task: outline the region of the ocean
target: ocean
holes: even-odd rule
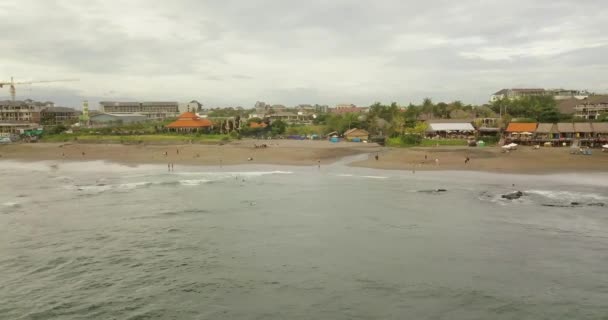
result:
[[[165,166],[145,165],[134,167],[98,162],[28,162],[0,161],[0,319],[606,319],[608,312],[608,174],[512,175],[466,172],[427,172],[387,171],[348,167],[341,162],[319,168],[272,166],[192,167],[178,166],[170,173]],[[518,190],[525,194],[519,199],[507,200],[500,196]]]

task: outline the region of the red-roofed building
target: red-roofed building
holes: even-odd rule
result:
[[[510,122],[505,131],[506,135],[507,142],[514,142],[522,144],[526,144],[530,142],[537,129],[538,123],[518,123]]]
[[[537,123],[517,123],[511,122],[513,123],[510,123],[505,131],[509,133],[523,133],[525,132],[530,133],[534,133],[535,132],[537,127]]]
[[[255,122],[251,122],[249,125],[249,127],[253,129],[262,128],[266,128],[267,126],[267,124],[263,122],[259,123]]]
[[[213,128],[213,124],[210,120],[205,118],[201,118],[194,113],[190,112],[186,112],[181,114],[177,120],[167,125],[166,128],[173,131],[182,132],[208,131]]]

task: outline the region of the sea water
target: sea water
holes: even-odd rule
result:
[[[601,319],[608,314],[608,175],[504,175],[468,172],[404,172],[351,168],[341,164],[318,167],[255,166],[214,168],[176,166],[174,173],[161,166],[130,167],[100,162],[63,163],[51,162],[25,163],[1,161],[0,172],[0,319]],[[516,189],[525,192],[522,198],[508,201],[500,196]]]

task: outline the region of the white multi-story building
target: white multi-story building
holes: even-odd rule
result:
[[[99,103],[101,111],[105,113],[118,114],[141,114],[150,119],[163,119],[177,117],[180,113],[180,104],[177,102],[121,102],[103,101]]]
[[[494,102],[499,100],[506,99],[512,100],[517,99],[528,96],[551,96],[558,100],[562,100],[574,98],[579,99],[583,99],[591,95],[586,91],[576,90],[554,89],[526,88],[514,88],[510,89],[503,89],[493,94],[490,98],[490,102]]]
[[[44,109],[54,107],[54,103],[50,102],[40,102],[27,99],[23,101],[18,100],[14,101],[10,100],[0,101],[0,122],[19,122],[40,123],[40,112]]]
[[[576,105],[574,108],[575,112],[574,116],[580,118],[591,120],[595,120],[602,114],[608,113],[608,96],[602,95],[592,96],[586,99],[581,100],[581,103]]]

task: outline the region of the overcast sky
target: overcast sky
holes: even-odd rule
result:
[[[403,0],[369,1],[321,0],[175,0],[171,1],[93,0],[0,0],[0,80],[37,80],[79,78],[78,82],[22,86],[17,89],[17,97],[53,100],[60,104],[75,106],[81,100],[161,100],[184,101],[196,99],[208,106],[252,106],[258,100],[289,105],[302,103],[370,105],[373,101],[408,103],[431,97],[435,101],[461,100],[467,103],[485,103],[491,93],[505,87],[561,87],[608,92],[608,1],[602,0],[429,0],[423,1]],[[9,97],[8,89],[2,88],[0,99]]]

